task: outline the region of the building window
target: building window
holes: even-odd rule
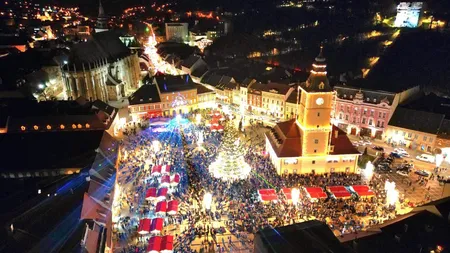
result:
[[[345,93],[343,97],[346,98],[347,97]]]
[[[320,112],[319,113],[318,111],[317,116],[320,117]]]
[[[343,116],[342,118],[342,114],[343,113],[339,114],[339,119],[342,120]]]
[[[381,122],[381,126],[383,129],[384,125],[384,121]]]
[[[364,115],[366,115],[367,109],[364,109],[363,114]]]
[[[383,120],[386,116],[386,113],[383,113]]]
[[[372,125],[373,121],[372,119],[369,119],[369,125]]]
[[[315,160],[314,161],[313,159],[312,164],[315,164]]]
[[[348,121],[348,115],[346,115],[345,118],[346,121]]]
[[[346,173],[350,172],[350,167],[346,167],[345,171]]]
[[[293,169],[293,174],[297,174],[297,169]]]
[[[378,117],[381,118],[382,114],[380,111]]]
[[[362,124],[365,124],[366,122],[366,118],[363,118],[362,120]]]
[[[330,168],[330,172],[333,173],[335,172],[335,168]]]
[[[370,116],[374,116],[374,110],[371,110]]]
[[[373,102],[376,103],[376,99],[374,97]]]
[[[408,138],[411,138],[412,137],[412,133],[408,133]]]
[[[418,134],[415,134],[415,138],[417,141],[418,137]]]
[[[433,142],[433,137],[430,137],[429,140],[429,142]]]
[[[427,136],[423,136],[423,141],[427,141]]]
[[[318,150],[314,149],[314,153],[317,153],[317,151]]]
[[[319,142],[318,138],[317,140],[316,138],[314,141],[315,144],[318,144]]]
[[[377,127],[380,127],[380,121],[377,121]]]
[[[366,101],[369,102],[370,100],[370,98],[366,98]]]

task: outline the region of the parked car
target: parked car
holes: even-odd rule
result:
[[[390,155],[392,157],[396,158],[400,158],[403,157],[399,154],[395,152],[391,152]]]
[[[425,154],[423,154],[415,157],[417,158],[415,159],[426,162],[433,163],[435,162],[435,160],[434,156]]]
[[[397,170],[397,172],[396,173],[402,176],[408,176],[409,175],[409,171],[401,170]]]
[[[402,157],[410,157],[409,153],[405,150],[402,148],[397,148],[393,150],[395,151],[394,152],[398,154]]]
[[[418,170],[414,172],[416,173],[414,174],[417,174],[421,176],[427,177],[431,174],[430,173],[424,170]]]
[[[382,151],[383,153],[384,149],[384,148],[380,146],[372,146],[372,149],[379,151]]]

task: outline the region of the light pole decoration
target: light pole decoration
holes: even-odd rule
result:
[[[300,193],[299,189],[295,188],[294,187],[291,191],[291,196],[294,207],[295,206],[298,204]]]
[[[206,210],[210,210],[211,209],[212,199],[212,194],[208,192],[207,191],[204,195],[203,200],[203,206]]]

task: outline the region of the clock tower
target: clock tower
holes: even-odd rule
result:
[[[299,107],[299,114],[297,118],[297,123],[301,132],[302,156],[320,156],[327,155],[330,150],[330,135],[332,130],[331,119],[331,115],[333,108],[333,101],[334,93],[328,81],[326,67],[326,60],[323,55],[323,48],[321,47],[319,55],[315,58],[310,75],[306,82],[301,84],[299,87],[300,100],[298,105]]]

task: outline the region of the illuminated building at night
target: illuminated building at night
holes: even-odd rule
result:
[[[298,114],[296,118],[283,122],[278,123],[266,135],[266,149],[276,169],[278,174],[296,174],[315,173],[320,174],[334,172],[341,172],[352,173],[356,172],[357,162],[360,153],[355,149],[344,131],[331,124],[331,116],[334,109],[334,92],[329,84],[326,68],[326,60],[321,52],[315,59],[311,73],[306,82],[301,84],[298,89],[299,95],[299,100],[297,104],[298,110]]]
[[[107,32],[95,33],[87,42],[75,44],[72,48],[68,63],[63,67],[63,79],[65,83],[65,89],[67,97],[75,99],[81,96],[87,99],[99,99],[103,101],[115,101],[123,99],[129,92],[137,89],[140,84],[140,74],[139,59],[136,53],[134,53],[122,43],[118,36],[112,30]]]
[[[166,23],[165,25],[166,39],[168,41],[187,42],[189,40],[188,23]]]

